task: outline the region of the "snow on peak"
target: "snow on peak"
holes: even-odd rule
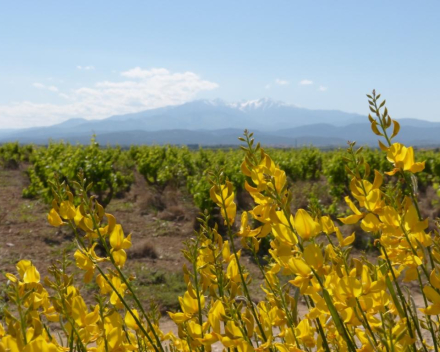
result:
[[[281,101],[277,101],[269,98],[260,98],[262,99],[244,101],[236,103],[231,104],[231,106],[243,111],[256,110],[262,110],[270,108],[276,108],[284,106],[288,106],[291,105]]]
[[[221,107],[223,106],[247,112],[259,110],[264,110],[272,108],[287,107],[287,106],[294,107],[298,106],[280,101],[274,100],[270,98],[263,98],[251,100],[229,103],[217,98],[213,100],[205,99],[196,100],[189,103],[194,105],[194,103],[206,106]]]

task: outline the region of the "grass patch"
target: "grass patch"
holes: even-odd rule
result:
[[[62,256],[64,252],[68,253],[72,253],[77,247],[75,243],[76,242],[70,241],[68,242],[66,242],[60,245],[54,245],[52,251],[51,249],[51,254],[54,256],[58,257]]]
[[[178,310],[180,307],[178,299],[178,296],[182,296],[187,288],[183,278],[183,274],[179,272],[177,273],[169,272],[162,270],[154,270],[146,268],[144,265],[136,265],[135,269],[136,279],[133,283],[133,287],[136,291],[136,295],[141,298],[143,302],[150,302],[152,301],[158,305],[161,312],[164,313],[169,310]]]
[[[21,204],[20,204],[18,208],[14,209],[8,213],[7,218],[10,222],[27,223],[41,221],[42,217],[40,212],[38,209],[39,202],[29,202],[27,201]]]
[[[124,212],[131,211],[134,209],[134,205],[133,202],[113,201],[106,207],[106,211],[111,213],[119,211]]]

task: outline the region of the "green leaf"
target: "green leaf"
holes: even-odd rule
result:
[[[386,280],[386,284],[391,295],[391,297],[401,318],[405,318],[406,317],[403,310],[401,303],[397,296],[392,283],[389,277],[387,275]]]

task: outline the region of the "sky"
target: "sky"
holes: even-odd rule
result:
[[[440,20],[440,1],[389,0],[385,1],[330,0],[296,1],[223,0],[219,1],[142,1],[132,0],[18,1],[0,0],[0,129],[17,128],[56,124],[71,118],[101,119],[116,114],[130,113],[163,106],[180,104],[196,99],[220,99],[233,102],[267,97],[311,109],[331,109],[368,114],[368,104],[365,94],[376,88],[387,100],[387,106],[393,119],[409,117],[440,122]]]

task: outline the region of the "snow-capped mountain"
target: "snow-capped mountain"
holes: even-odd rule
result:
[[[179,128],[193,130],[202,129],[211,130],[225,128],[238,128],[259,129],[267,131],[273,131],[281,128],[291,128],[314,123],[329,123],[339,126],[355,121],[361,121],[363,116],[339,111],[310,110],[267,98],[263,99],[229,103],[219,99],[213,100],[197,100],[180,105],[148,110],[132,114],[113,116],[106,120],[115,121],[126,121],[135,120],[142,124],[148,124],[143,129],[150,130],[165,130]]]
[[[262,99],[244,101],[240,102],[230,103],[229,106],[236,108],[242,111],[248,112],[252,111],[274,109],[282,107],[296,107],[295,105],[286,103],[281,101],[276,101],[269,98],[260,98]]]
[[[321,146],[332,145],[345,145],[348,136],[362,143],[376,145],[377,139],[370,131],[367,116],[334,110],[310,110],[280,101],[264,98],[262,99],[229,103],[219,99],[213,100],[196,100],[181,105],[171,106],[122,115],[117,115],[101,120],[71,119],[55,126],[8,131],[0,131],[0,142],[17,140],[24,143],[47,143],[48,139],[62,139],[74,142],[88,143],[92,134],[96,134],[101,143],[119,144],[123,145],[157,143],[214,145],[219,144],[236,144],[243,130],[259,131],[260,141],[270,145],[305,145],[313,144]],[[440,144],[440,123],[432,123],[411,119],[401,120],[402,125],[411,125],[404,142],[410,142],[414,145]]]

